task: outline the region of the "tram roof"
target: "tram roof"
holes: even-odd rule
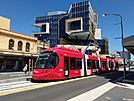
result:
[[[98,57],[93,55],[88,55],[89,59],[98,60]]]
[[[52,47],[54,48],[49,48],[44,50],[43,52],[48,51],[60,51],[58,50],[62,51],[66,51],[73,52],[82,53],[78,50],[73,50],[68,48],[62,47]]]

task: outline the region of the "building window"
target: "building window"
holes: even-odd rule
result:
[[[26,45],[26,51],[29,52],[30,50],[30,43],[27,42]]]
[[[67,19],[65,22],[66,29],[65,27],[66,34],[67,33],[69,34],[75,32],[79,32],[83,31],[83,26],[82,28],[83,24],[83,19],[80,17],[76,18]],[[76,14],[77,16],[79,15],[77,14]]]
[[[12,50],[13,50],[14,46],[14,40],[10,39],[9,42],[9,49]]]
[[[22,46],[23,44],[20,40],[18,43],[18,50],[21,51],[22,51]]]

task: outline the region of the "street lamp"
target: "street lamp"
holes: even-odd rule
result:
[[[64,15],[58,19],[58,41],[60,41],[60,20],[65,17],[68,17],[68,13],[67,15]]]
[[[120,17],[120,23],[119,23],[121,26],[121,32],[122,36],[121,34],[122,41],[122,45],[123,57],[124,70],[124,79],[125,81],[126,73],[125,61],[124,52],[125,50],[123,44],[124,35],[123,28],[123,23],[122,16],[118,14],[107,14],[105,13],[101,16],[116,16]]]

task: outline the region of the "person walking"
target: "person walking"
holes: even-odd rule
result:
[[[28,65],[26,63],[23,69],[24,73],[25,71],[25,77],[28,70]]]

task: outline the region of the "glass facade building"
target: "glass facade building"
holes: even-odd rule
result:
[[[50,47],[54,47],[55,45],[60,44],[67,43],[65,44],[71,43],[80,44],[82,45],[89,44],[89,42],[92,42],[92,37],[95,33],[95,31],[97,24],[97,13],[93,10],[89,1],[83,1],[85,2],[74,3],[76,4],[71,4],[69,9],[65,12],[59,11],[53,12],[49,12],[47,16],[36,17],[35,20],[35,24],[32,25],[36,27],[39,29],[34,32],[34,36],[38,38],[40,40],[45,41],[43,42],[48,42],[49,40]],[[63,43],[63,39],[65,40]]]
[[[56,12],[53,14],[49,12],[47,16],[37,17],[36,16],[35,22],[36,23],[32,25],[35,26],[39,29],[35,29],[37,30],[33,32],[35,37],[39,38],[38,39],[43,41],[44,42],[49,42],[50,46],[50,47],[54,47],[55,45],[59,43],[58,38],[58,21],[62,16],[66,15],[66,12],[59,13],[58,11],[56,14]]]
[[[106,38],[103,39],[99,40],[101,39],[97,40],[97,42],[98,44],[101,49],[100,54],[109,54],[108,39]]]
[[[36,31],[33,32],[34,36],[38,38],[38,40],[40,40],[45,43],[43,44],[47,44],[50,46],[48,47],[53,47],[57,45],[57,44],[66,45],[64,44],[82,45],[86,46],[90,43],[94,43],[95,42],[95,38],[94,37],[98,22],[98,17],[97,13],[93,10],[89,1],[83,1],[85,2],[81,2],[75,3],[70,5],[69,9],[65,12],[61,11],[50,12],[45,16],[36,17],[35,20],[35,24],[32,25],[36,27]],[[101,54],[107,54],[109,53],[108,44],[108,40],[106,39],[98,39],[100,40],[96,40],[101,49],[100,55]]]
[[[83,29],[83,32],[90,32],[90,34],[95,34],[92,32],[96,30],[95,29],[97,24],[97,15],[92,8],[89,2],[87,1],[83,2],[77,3],[76,4],[72,4],[70,7],[70,11],[68,13],[69,18],[77,18],[81,17],[83,21],[83,27],[82,25]],[[75,28],[75,25],[74,26]]]

